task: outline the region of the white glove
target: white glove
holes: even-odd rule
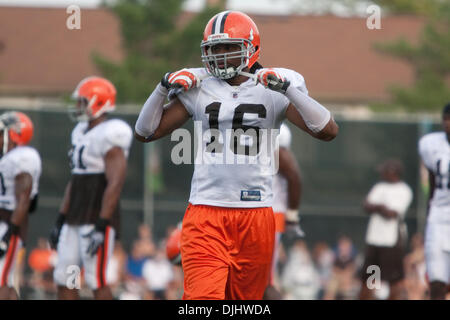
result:
[[[299,223],[300,221],[298,210],[292,209],[288,209],[286,213],[286,232],[290,237],[297,238],[303,238],[305,237],[305,233],[302,229]]]
[[[100,218],[99,219],[97,223],[93,229],[88,233],[82,236],[85,238],[89,238],[89,244],[86,253],[92,255],[90,256],[94,256],[97,252],[100,247],[104,244],[106,228],[108,224],[108,221],[104,219]]]

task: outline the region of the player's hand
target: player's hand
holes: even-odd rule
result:
[[[305,233],[302,229],[299,223],[286,223],[286,229],[285,233],[286,233],[288,237],[292,238],[293,240],[297,239],[301,239],[305,237]]]
[[[8,228],[3,236],[0,241],[0,258],[2,258],[6,253],[9,247],[10,241],[12,237],[17,237],[19,229],[19,227],[13,224],[8,224]]]
[[[57,245],[59,241],[61,230],[64,224],[65,220],[65,215],[61,213],[60,213],[55,224],[55,225],[51,231],[49,238],[49,243],[51,248],[55,250],[57,249]]]
[[[82,236],[89,239],[89,244],[86,253],[92,255],[90,256],[94,256],[97,252],[100,247],[104,244],[106,228],[109,223],[108,220],[100,218],[99,220],[92,231]]]
[[[290,82],[277,72],[273,69],[269,68],[259,69],[256,73],[257,81],[265,87],[270,89],[284,94],[289,86]]]
[[[305,237],[305,233],[300,226],[300,220],[298,212],[298,210],[294,209],[288,209],[285,216],[286,220],[286,235],[293,238],[293,240]]]
[[[165,87],[165,88],[169,90],[174,89],[179,89],[182,91],[187,91],[198,86],[200,82],[198,76],[193,73],[187,69],[183,69],[175,72],[169,72],[165,74],[161,81],[161,85]]]

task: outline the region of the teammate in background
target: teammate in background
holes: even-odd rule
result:
[[[295,71],[281,68],[264,68],[257,62],[260,52],[260,36],[257,26],[247,15],[237,11],[225,11],[214,16],[206,26],[201,47],[205,68],[186,69],[166,74],[143,106],[135,127],[135,136],[139,141],[150,142],[163,137],[182,125],[191,117],[201,126],[203,134],[196,135],[198,145],[189,203],[184,217],[181,238],[181,251],[184,274],[184,299],[261,299],[269,281],[274,242],[275,224],[272,207],[272,192],[274,139],[263,139],[272,136],[272,129],[278,129],[285,118],[315,138],[327,141],[331,140],[337,135],[338,127],[327,109],[308,96],[303,77]],[[169,91],[175,88],[183,89],[164,107]],[[253,73],[246,76],[242,72]],[[255,83],[253,76],[259,80]]]
[[[166,246],[166,255],[168,260],[173,264],[177,266],[181,266],[181,254],[180,249],[181,241],[181,233],[182,227],[181,223],[179,223],[176,228],[172,230],[167,239]]]
[[[388,282],[390,287],[390,300],[406,299],[406,291],[404,285],[404,270],[403,261],[405,254],[405,249],[407,233],[404,218],[405,214],[413,199],[413,193],[410,187],[402,180],[403,166],[399,160],[386,160],[379,168],[382,181],[375,184],[368,194],[364,203],[364,209],[370,214],[370,218],[366,235],[366,244],[365,261],[361,271],[362,283],[360,295],[360,299],[364,300],[373,298],[373,291],[367,286],[367,281],[372,272],[369,267],[373,265],[379,266],[381,274],[381,280]]]
[[[450,102],[443,108],[442,118],[443,132],[437,132],[428,134],[421,138],[418,145],[419,153],[424,164],[428,170],[430,183],[427,216],[427,222],[425,234],[425,254],[426,266],[430,287],[430,298],[434,300],[445,299],[447,291],[450,284]]]
[[[33,123],[23,112],[5,112],[0,117],[0,300],[10,299],[15,300],[19,298],[18,294],[13,287],[13,277],[18,253],[26,241],[28,222],[28,214],[36,210],[39,180],[41,173],[41,159],[37,150],[27,145],[33,136]]]
[[[301,193],[301,181],[299,168],[296,160],[290,149],[292,137],[291,131],[287,125],[283,123],[280,128],[280,133],[278,137],[279,147],[278,155],[279,157],[279,171],[273,180],[273,203],[272,207],[275,215],[275,241],[272,265],[270,284],[266,289],[264,299],[271,300],[283,299],[281,295],[275,287],[274,282],[274,278],[277,273],[277,267],[279,250],[281,243],[281,236],[285,231],[294,239],[304,237],[304,232],[300,229],[298,210],[300,205]]]
[[[78,299],[79,295],[73,278],[77,276],[69,267],[75,265],[84,266],[86,284],[93,290],[95,299],[113,299],[112,294],[106,279],[106,269],[114,247],[115,234],[119,227],[119,200],[127,170],[127,159],[132,138],[132,130],[124,121],[117,119],[108,119],[107,114],[115,109],[116,90],[113,84],[104,78],[96,77],[87,77],[80,82],[74,92],[73,97],[76,101],[76,108],[72,110],[75,117],[79,122],[72,131],[71,140],[72,147],[69,156],[72,176],[66,187],[56,224],[50,235],[50,245],[57,250],[58,260],[54,273],[54,278],[58,288],[58,299]]]

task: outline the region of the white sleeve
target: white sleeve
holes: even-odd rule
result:
[[[290,81],[290,87],[293,87],[298,89],[303,93],[307,95],[308,95],[308,91],[306,85],[304,77],[302,75],[295,71],[290,69],[280,68],[274,68],[278,73],[284,77],[289,81]]]
[[[433,166],[433,161],[430,150],[428,140],[429,142],[429,137],[425,136],[419,140],[418,148],[420,156],[425,166],[430,170],[432,170]]]
[[[27,173],[31,175],[33,179],[40,176],[41,170],[41,160],[39,154],[34,149],[25,149],[21,150],[17,157],[17,161],[15,161],[16,165],[14,167],[14,177],[22,173]]]
[[[286,91],[285,96],[301,115],[307,126],[310,130],[316,133],[321,131],[331,119],[331,112],[328,110],[318,102],[312,98],[308,96],[308,93],[303,76],[292,70],[279,68],[275,69],[290,82],[290,84]]]
[[[121,120],[116,119],[111,121],[107,127],[104,133],[104,138],[102,142],[101,149],[101,154],[104,156],[111,148],[115,147],[119,147],[123,149],[126,156],[128,156],[128,152],[131,145],[132,139],[132,130],[128,124]]]
[[[289,81],[290,81],[290,87],[294,87],[300,90],[304,94],[308,95],[308,90],[307,90],[304,78],[302,75],[292,70],[283,68],[272,68],[275,70],[281,75]],[[272,96],[274,102],[274,106],[277,110],[281,107],[280,111],[279,109],[280,114],[285,114],[287,108],[291,102],[285,95],[275,91],[269,90]],[[284,119],[284,116],[281,118]]]
[[[159,83],[155,89],[151,94],[144,104],[140,112],[137,120],[135,126],[135,130],[137,134],[144,137],[148,137],[153,134],[158,127],[162,116],[163,110],[163,106],[167,98],[168,90]]]

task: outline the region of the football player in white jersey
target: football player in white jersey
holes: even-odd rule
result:
[[[37,150],[27,145],[33,136],[33,125],[29,117],[21,112],[8,112],[0,115],[0,300],[11,299],[18,299],[18,295],[13,286],[13,276],[18,252],[26,240],[28,221],[28,213],[33,211],[36,207],[39,181],[41,173],[41,159]]]
[[[71,140],[72,147],[69,153],[72,176],[66,187],[58,218],[50,236],[50,245],[57,250],[58,260],[54,272],[54,279],[58,286],[58,299],[78,299],[78,288],[79,270],[75,266],[83,266],[86,283],[93,292],[95,299],[113,299],[112,294],[106,279],[106,269],[114,247],[115,235],[119,227],[119,199],[126,175],[127,167],[127,159],[132,138],[132,131],[129,125],[120,119],[108,119],[107,114],[115,109],[116,90],[113,84],[106,79],[98,77],[87,77],[80,82],[74,92],[73,97],[78,104],[73,111],[78,123],[72,131]]]
[[[275,242],[272,265],[271,279],[270,284],[265,293],[264,299],[270,300],[281,299],[281,294],[277,293],[274,282],[274,278],[277,272],[278,256],[281,243],[281,235],[286,232],[289,237],[293,239],[303,238],[305,234],[300,227],[298,211],[300,204],[302,183],[301,182],[300,171],[296,160],[290,149],[292,137],[291,131],[287,125],[283,123],[280,128],[280,133],[278,137],[278,146],[279,172],[274,176],[273,183],[273,203],[272,207],[275,215],[275,226],[276,230],[275,237]]]
[[[278,130],[285,118],[315,138],[328,141],[337,136],[338,128],[329,111],[308,95],[303,77],[295,71],[282,68],[264,68],[257,62],[261,50],[260,35],[257,26],[249,16],[237,11],[224,11],[214,16],[206,26],[201,47],[204,68],[186,69],[166,74],[143,106],[135,126],[135,137],[141,142],[150,142],[169,134],[192,117],[194,121],[194,127],[202,130],[203,134],[196,134],[197,150],[189,204],[183,219],[181,241],[181,251],[184,274],[184,299],[261,299],[269,281],[275,233],[275,223],[272,207],[272,192],[274,139],[269,138],[274,129]],[[165,107],[165,102],[171,89],[180,90]]]
[[[443,108],[442,121],[444,131],[427,134],[421,138],[418,145],[419,153],[423,163],[428,170],[430,186],[427,219],[427,224],[425,232],[425,253],[427,273],[430,284],[430,299],[445,299],[447,288],[450,284],[450,103]]]

